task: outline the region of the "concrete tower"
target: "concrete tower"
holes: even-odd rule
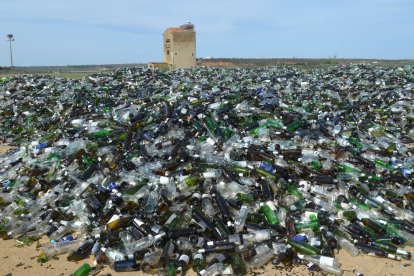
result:
[[[169,27],[163,34],[164,42],[164,62],[170,64],[172,69],[187,68],[196,66],[196,34],[194,30],[185,30],[181,28],[173,28]]]
[[[194,25],[190,23],[176,28],[171,27],[166,29],[166,30],[163,34],[163,47],[164,61],[163,63],[157,62],[149,62],[148,65],[149,68],[159,68],[163,70],[185,68],[192,67],[196,67],[196,33],[194,30]]]

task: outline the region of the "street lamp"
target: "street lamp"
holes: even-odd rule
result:
[[[14,41],[13,35],[11,34],[7,34],[7,41],[10,41],[10,47],[11,63],[11,70],[13,70],[13,66],[12,55],[12,51],[11,42]]]

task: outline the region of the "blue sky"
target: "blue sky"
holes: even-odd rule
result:
[[[189,20],[195,24],[197,35],[197,57],[258,58],[320,58],[336,55],[341,58],[414,59],[414,22],[413,17],[414,1],[392,0],[362,0],[356,1],[329,0],[251,1],[237,0],[182,1],[92,0],[72,0],[68,1],[48,0],[2,0],[0,8],[0,66],[10,66],[9,44],[6,40],[6,35],[10,33],[14,35],[13,50],[14,66],[24,66],[135,63],[153,61],[163,61],[162,46],[162,34],[167,27],[177,27]]]

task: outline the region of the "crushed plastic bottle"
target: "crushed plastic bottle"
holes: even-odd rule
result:
[[[248,69],[192,68],[166,72],[135,67],[73,80],[36,75],[25,75],[0,79],[1,140],[14,148],[0,158],[1,203],[0,232],[3,237],[30,240],[46,235],[52,241],[44,246],[39,262],[50,261],[55,255],[69,253],[67,261],[78,261],[93,254],[96,268],[107,264],[117,272],[142,270],[147,273],[172,276],[191,268],[201,276],[224,274],[242,275],[269,263],[287,266],[311,263],[332,274],[342,275],[340,259],[335,256],[342,249],[354,258],[361,252],[370,256],[395,260],[411,259],[411,254],[401,247],[414,244],[413,163],[414,114],[413,109],[414,80],[412,68],[384,68],[361,64],[348,64],[325,69],[301,70],[290,67]],[[92,268],[85,264],[74,275],[86,275]]]

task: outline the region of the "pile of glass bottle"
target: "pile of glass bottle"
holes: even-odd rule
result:
[[[401,246],[414,244],[414,214],[412,181],[414,121],[413,103],[414,81],[412,67],[394,68],[373,67],[368,64],[348,64],[325,69],[301,70],[290,67],[243,69],[197,68],[165,72],[140,68],[130,68],[73,80],[34,75],[26,75],[0,79],[1,140],[15,147],[0,158],[1,204],[0,230],[3,238],[46,237],[52,241],[45,244],[39,262],[47,261],[59,254],[68,253],[68,261],[78,261],[93,254],[96,266],[109,265],[117,272],[140,270],[148,273],[172,276],[190,268],[202,276],[221,274],[241,275],[268,264],[288,266],[310,263],[338,276],[343,273],[336,255],[342,249],[354,257],[363,252],[371,256],[396,260],[412,258]],[[83,275],[92,268],[85,264],[75,275]]]

